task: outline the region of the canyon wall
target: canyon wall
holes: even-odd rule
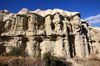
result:
[[[80,13],[76,12],[70,12],[59,9],[50,10],[52,9],[44,10],[42,10],[38,9],[34,11],[29,11],[28,9],[24,8],[23,9],[19,11],[20,12],[13,14],[15,13],[11,13],[7,10],[4,10],[0,11],[0,54],[1,54],[6,52],[7,53],[11,51],[13,49],[10,47],[21,48],[19,49],[23,52],[21,53],[26,53],[29,57],[33,57],[35,58],[39,57],[43,57],[44,53],[51,52],[51,54],[57,57],[68,58],[72,58],[76,56],[83,58],[87,57],[92,53],[98,53],[98,57],[99,56],[100,48],[99,49],[100,45],[100,28],[94,27],[90,27],[86,21],[80,19]]]

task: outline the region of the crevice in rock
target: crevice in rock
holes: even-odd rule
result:
[[[74,35],[70,35],[70,31],[68,27],[67,28],[68,36],[69,46],[69,50],[71,58],[72,58],[76,55],[75,46],[74,41],[75,43],[75,36]]]
[[[24,17],[23,22],[23,29],[24,31],[28,30],[28,17]]]
[[[0,54],[3,54],[6,50],[6,46],[5,48],[4,43],[0,43]]]

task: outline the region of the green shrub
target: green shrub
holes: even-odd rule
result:
[[[4,56],[25,56],[25,54],[20,47],[11,47],[11,51],[7,53],[1,54]]]
[[[12,47],[12,50],[7,54],[10,56],[20,56],[22,54],[20,49],[15,47]]]
[[[48,52],[44,54],[43,57],[46,64],[46,66],[67,66],[72,65],[70,63],[65,61],[64,59],[53,56],[50,52]]]

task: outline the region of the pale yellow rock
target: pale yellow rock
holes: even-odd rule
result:
[[[29,10],[26,8],[24,8],[18,12],[18,15],[27,15],[25,16],[29,15]]]
[[[4,17],[3,13],[0,13],[0,21],[3,21],[3,17]]]
[[[43,57],[44,53],[51,52],[52,55],[54,51],[55,50],[53,50],[55,46],[55,42],[54,41],[44,40],[44,41],[40,43],[41,55],[41,57]]]
[[[92,43],[93,50],[94,54],[96,51],[100,52],[100,37],[99,39],[100,35],[100,28],[96,27],[89,27],[91,28],[90,32]]]
[[[53,31],[51,25],[52,20],[51,22],[51,16],[47,16],[45,19],[45,27],[46,35],[52,35]]]
[[[17,13],[16,14],[8,12],[7,10],[0,11],[0,44],[5,45],[4,49],[2,50],[7,50],[5,51],[0,53],[8,52],[12,50],[10,47],[12,46],[14,47],[18,47],[24,50],[20,50],[23,52],[27,52],[25,53],[30,57],[39,58],[39,57],[43,58],[43,55],[48,52],[51,52],[51,54],[57,57],[65,58],[65,59],[69,58],[73,58],[76,56],[80,57],[81,58],[86,58],[92,53],[96,53],[99,58],[100,56],[100,36],[100,28],[94,27],[90,27],[87,22],[86,22],[80,18],[80,13],[78,12],[71,12],[60,9],[54,9],[42,10],[38,9],[34,11],[29,11],[28,9],[24,8]],[[1,51],[2,49],[3,48],[0,48]]]
[[[3,17],[4,21],[9,20],[10,20],[15,16],[13,15],[15,14],[11,13],[7,15],[6,15]]]
[[[69,47],[68,42],[66,39],[64,42],[64,39],[59,39],[61,40],[57,40],[55,43],[54,52],[54,56],[60,57],[63,58],[70,58],[70,55],[68,49],[69,51]]]
[[[33,37],[30,37],[28,43],[27,41],[27,46],[25,52],[26,50],[26,53],[30,56],[28,57],[33,57],[38,58],[39,54],[39,43],[36,41],[35,41]]]

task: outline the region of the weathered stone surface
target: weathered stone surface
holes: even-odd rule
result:
[[[22,10],[18,12],[18,15],[24,15],[28,16],[29,14],[29,10],[27,8],[23,8]]]
[[[34,38],[35,37],[30,37],[28,43],[27,41],[27,46],[25,52],[26,50],[26,52],[29,56],[30,57],[38,58],[39,56],[40,51],[39,50],[39,42],[35,41]]]
[[[55,42],[54,53],[55,56],[60,57],[67,58],[67,52],[68,48],[67,43],[64,43],[64,39],[59,39],[61,40],[58,40]]]
[[[96,52],[100,52],[100,37],[99,39],[100,35],[100,28],[96,27],[90,27],[90,34],[92,38],[91,39],[93,50],[94,54]]]
[[[4,21],[12,19],[14,16],[14,15],[15,14],[11,13],[7,15],[6,15],[2,18],[4,18]]]
[[[85,21],[81,20],[80,15],[80,13],[76,12],[70,12],[59,9],[50,10],[52,9],[44,10],[42,10],[38,9],[34,11],[29,11],[28,9],[24,8],[16,14],[11,13],[5,10],[6,11],[0,11],[0,44],[6,48],[3,50],[7,50],[3,52],[10,52],[12,49],[9,47],[19,47],[23,48],[23,51],[30,57],[43,57],[44,53],[51,52],[52,55],[63,58],[72,58],[76,56],[83,58],[88,57],[90,53],[97,53],[98,58],[100,54],[100,38],[99,40],[100,34],[100,28],[94,27],[90,27]],[[2,52],[0,52],[0,53],[4,53]]]
[[[54,51],[54,47],[55,43],[56,42],[48,40],[44,40],[44,41],[40,43],[41,55],[42,58],[43,56],[43,54],[49,52],[51,52],[53,55]]]
[[[51,16],[47,16],[45,19],[45,30],[47,35],[52,35],[53,33],[52,27],[52,23]]]
[[[4,17],[3,13],[0,13],[0,21],[3,21],[3,17]]]

